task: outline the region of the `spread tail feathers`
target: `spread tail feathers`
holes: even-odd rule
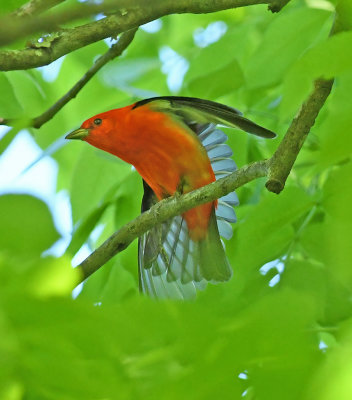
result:
[[[208,237],[202,241],[194,242],[189,238],[187,225],[182,216],[177,216],[155,227],[140,237],[139,242],[139,281],[141,291],[155,298],[191,299],[196,297],[196,292],[205,288],[209,280],[213,283],[228,280],[232,274],[219,234],[226,239],[230,239],[232,235],[232,223],[236,222],[236,216],[233,207],[239,204],[236,194],[232,192],[218,200],[218,207],[212,215],[210,220]],[[231,159],[232,151],[226,144],[227,136],[212,124],[195,124],[191,126],[208,153],[216,178],[220,178],[236,170],[236,163]],[[143,180],[144,192],[142,204],[142,212],[148,209],[157,202],[157,198],[150,187]]]
[[[195,242],[189,238],[187,225],[181,215],[156,227],[140,238],[139,247],[139,278],[141,291],[148,293],[151,297],[162,298],[178,298],[183,299],[195,297],[196,289],[203,289],[208,281],[215,283],[229,280],[233,274],[220,238],[214,209],[209,222],[207,238]]]

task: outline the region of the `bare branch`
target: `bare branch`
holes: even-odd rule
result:
[[[157,224],[161,223],[174,216],[179,215],[196,206],[202,204],[212,201],[225,195],[253,180],[267,175],[267,161],[259,161],[243,167],[230,175],[215,182],[179,197],[171,197],[159,202],[150,209],[139,216],[134,220],[126,224],[118,231],[109,238],[77,267],[82,277],[82,281],[95,272],[115,255],[127,248],[130,243]]]
[[[108,37],[114,37],[121,33],[166,15],[178,13],[208,13],[251,5],[260,4],[270,4],[271,9],[277,11],[290,0],[214,0],[210,2],[202,0],[155,0],[151,8],[149,0],[123,0],[113,2],[115,11],[118,7],[120,11],[103,19],[73,28],[59,31],[48,37],[43,45],[36,43],[33,47],[20,50],[8,50],[0,51],[0,67],[2,71],[33,68],[49,64],[60,57],[84,46]],[[2,20],[0,24],[0,45],[25,36],[31,33],[47,31],[51,32],[57,25],[63,23],[73,14],[77,18],[103,11],[112,6],[110,1],[101,5],[84,5],[76,6],[70,13],[66,11],[59,14],[51,14],[42,18],[36,18],[28,20],[26,25],[11,21]],[[121,5],[128,3],[125,7]]]

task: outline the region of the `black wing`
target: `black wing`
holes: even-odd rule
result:
[[[154,111],[169,112],[180,117],[187,125],[196,124],[205,124],[210,123],[223,125],[228,127],[237,128],[260,137],[267,138],[272,138],[277,137],[275,133],[265,128],[260,126],[241,115],[243,114],[238,110],[216,102],[190,97],[165,96],[163,97],[157,97],[141,100],[134,105],[135,108],[148,104]]]

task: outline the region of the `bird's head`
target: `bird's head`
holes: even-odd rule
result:
[[[94,146],[101,149],[108,151],[111,144],[111,136],[114,129],[114,119],[111,111],[99,114],[84,121],[80,128],[73,131],[66,135],[65,139],[70,139],[81,140],[85,141]]]

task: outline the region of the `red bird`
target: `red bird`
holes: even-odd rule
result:
[[[276,137],[275,133],[256,124],[243,117],[238,110],[211,101],[185,97],[168,96],[146,99],[125,107],[104,112],[86,120],[80,128],[67,135],[65,139],[81,139],[98,148],[108,152],[133,165],[142,177],[144,185],[144,195],[142,203],[142,211],[149,209],[155,202],[178,193],[186,193],[215,181],[216,177],[225,175],[234,171],[236,167],[235,163],[229,158],[232,154],[231,149],[223,143],[228,139],[224,133],[216,129],[217,124],[241,129],[252,134],[266,138]],[[238,203],[237,196],[233,193],[217,201],[201,205],[152,229],[139,239],[139,277],[141,290],[155,297],[174,297],[189,298],[195,294],[195,288],[202,288],[207,281],[217,282],[228,280],[232,274],[219,234],[218,224],[223,237],[230,237],[228,222],[235,222],[236,218],[232,206]]]

